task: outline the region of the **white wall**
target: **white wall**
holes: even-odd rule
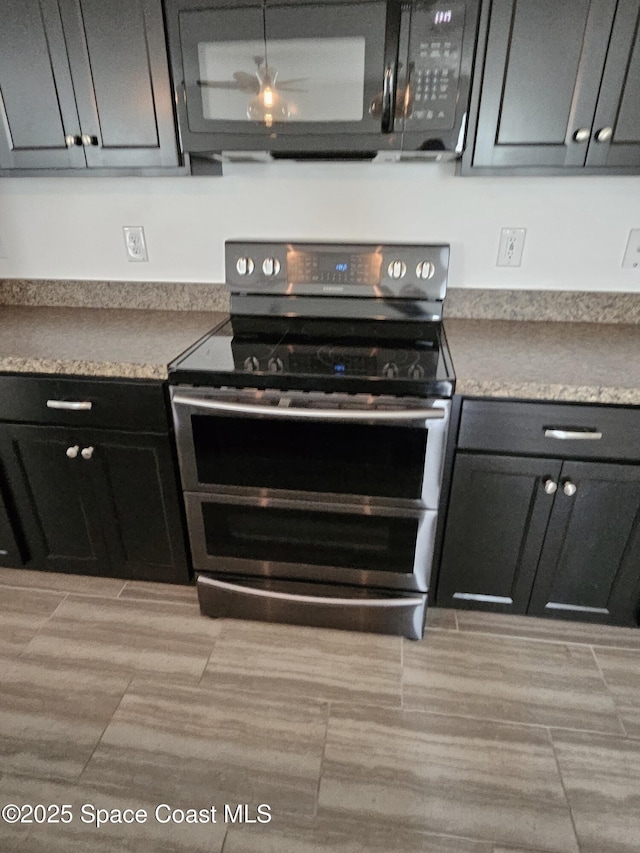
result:
[[[478,178],[456,177],[453,164],[280,164],[232,166],[222,178],[22,178],[0,180],[0,257],[0,278],[23,278],[217,282],[223,281],[223,245],[226,238],[366,241],[447,242],[452,244],[451,287],[640,291],[640,271],[620,268],[629,228],[640,228],[640,177]],[[521,269],[495,267],[500,227],[527,227],[527,239]],[[147,264],[127,263],[121,225],[144,225],[150,258]]]

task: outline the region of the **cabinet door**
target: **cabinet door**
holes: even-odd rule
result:
[[[93,167],[163,167],[178,165],[177,143],[160,0],[59,0],[88,166]]]
[[[456,457],[436,602],[442,606],[468,607],[518,613],[526,611],[541,548],[555,496],[545,492],[545,482],[557,483],[562,463],[556,460],[458,453]]]
[[[530,612],[537,615],[557,616],[623,624],[637,624],[640,580],[640,466],[597,463],[565,462],[562,468],[561,480],[547,534],[531,599]],[[565,494],[563,486],[567,482],[576,486],[575,494]]]
[[[28,554],[24,565],[28,568],[97,575],[109,574],[110,563],[104,538],[97,496],[92,479],[84,476],[82,456],[67,457],[68,448],[82,447],[82,437],[77,431],[48,427],[3,425],[0,429],[0,447],[8,484],[15,501],[25,537]]]
[[[614,0],[507,0],[495,0],[491,5],[473,162],[473,166],[548,167],[584,166],[597,100],[616,4]]]
[[[587,158],[587,166],[640,166],[640,0],[620,0],[616,16],[593,128],[593,134]]]
[[[86,471],[93,473],[97,491],[101,497],[101,513],[112,561],[112,573],[117,576],[180,583],[189,582],[179,495],[173,458],[168,437],[138,433],[94,432],[90,434],[94,453],[90,460],[85,460]]]
[[[3,0],[0,9],[0,169],[27,168],[86,168],[83,147],[74,143],[79,140],[80,128],[62,27],[57,3],[53,0]]]

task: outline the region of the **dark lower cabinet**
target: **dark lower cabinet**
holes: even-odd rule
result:
[[[638,623],[640,595],[640,466],[459,452],[456,457],[437,591],[437,603],[441,606],[481,609],[633,625]]]
[[[443,606],[470,607],[517,613],[526,613],[554,497],[545,492],[545,482],[557,482],[562,464],[557,460],[457,453],[438,588],[438,604]]]
[[[185,583],[189,580],[173,461],[168,436],[139,433],[60,427],[5,424],[0,426],[0,456],[5,479],[13,504],[13,537],[21,544],[14,547],[22,559],[17,562],[0,558],[0,565],[16,565],[45,570]]]
[[[637,624],[640,589],[640,466],[566,461],[562,467],[561,478],[545,539],[532,591],[528,613],[549,616],[558,615],[623,624]]]

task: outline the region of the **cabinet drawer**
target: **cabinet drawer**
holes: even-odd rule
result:
[[[633,461],[640,461],[640,409],[628,409],[603,406],[525,403],[494,401],[467,400],[463,403],[458,445],[459,449],[551,456],[566,458],[591,458]]]
[[[87,426],[167,433],[168,421],[162,382],[158,381],[94,380],[48,377],[0,375],[0,421],[79,426]]]

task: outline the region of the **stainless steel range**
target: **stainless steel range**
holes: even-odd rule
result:
[[[226,247],[226,281],[232,292],[230,321],[201,340],[170,366],[171,394],[190,540],[201,609],[207,616],[249,618],[397,634],[419,639],[423,634],[450,409],[455,380],[441,320],[447,280],[449,248],[443,245],[376,245],[227,242]]]

